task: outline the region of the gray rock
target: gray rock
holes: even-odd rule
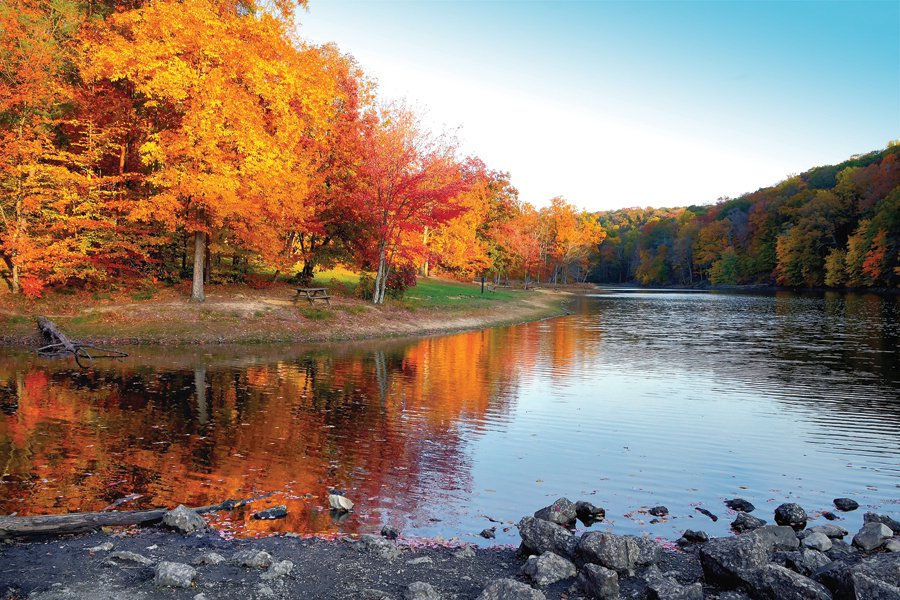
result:
[[[669,513],[669,509],[664,506],[657,506],[649,509],[648,512],[650,515],[658,517],[666,517]]]
[[[659,559],[662,549],[661,545],[648,536],[632,536],[638,548],[638,553],[634,563],[639,566],[643,566],[655,564]]]
[[[259,598],[276,598],[276,592],[268,585],[260,583],[255,586],[256,593]]]
[[[805,510],[799,505],[795,503],[784,503],[777,507],[775,511],[775,520],[778,525],[791,527],[796,531],[804,529],[808,520],[808,516]]]
[[[734,498],[736,499],[726,500],[724,502],[727,507],[732,510],[745,513],[749,513],[755,511],[755,506],[747,500],[740,498]]]
[[[381,590],[370,588],[359,591],[355,596],[358,600],[394,600],[393,596]]]
[[[202,554],[193,560],[192,564],[196,566],[205,565],[216,565],[225,562],[225,557],[215,552],[210,551]]]
[[[283,561],[274,562],[261,576],[261,580],[269,581],[281,578],[291,573],[294,567],[294,563],[288,559]]]
[[[800,551],[788,552],[785,558],[785,566],[805,576],[809,576],[833,562],[823,553],[815,550],[807,549]]]
[[[741,533],[759,528],[765,525],[767,521],[748,514],[744,512],[740,512],[732,523],[731,528],[737,532]]]
[[[838,510],[846,512],[853,511],[859,508],[859,504],[855,500],[848,498],[837,498],[832,501]]]
[[[195,569],[188,565],[174,562],[162,561],[156,567],[154,581],[155,585],[163,587],[191,588],[197,573]]]
[[[615,571],[596,564],[587,564],[584,568],[579,576],[578,581],[579,586],[591,597],[603,600],[614,600],[619,598],[619,587],[618,576]]]
[[[858,549],[843,540],[837,539],[832,539],[832,548],[826,552],[826,555],[833,560],[843,559],[858,553]]]
[[[399,531],[393,527],[388,525],[384,525],[381,530],[381,536],[386,538],[390,540],[396,540],[399,536]]]
[[[525,575],[538,586],[544,587],[565,579],[571,578],[576,576],[577,570],[574,564],[570,561],[549,551],[539,556],[530,556],[522,569],[522,573]]]
[[[541,592],[525,584],[512,579],[501,579],[492,583],[478,596],[477,600],[546,600],[546,596]]]
[[[839,526],[831,524],[826,524],[824,525],[819,525],[807,528],[806,532],[811,533],[821,533],[832,539],[841,539],[850,533],[845,529]]]
[[[430,584],[423,582],[412,582],[406,589],[403,594],[404,600],[441,600],[442,596]]]
[[[867,523],[874,522],[881,523],[889,527],[894,534],[900,535],[900,522],[897,521],[886,515],[880,515],[869,512],[864,514],[864,522]]]
[[[433,559],[427,556],[420,557],[414,558],[405,562],[409,565],[433,564]]]
[[[475,550],[470,546],[466,546],[453,553],[454,558],[461,559],[470,559],[476,556]]]
[[[184,534],[189,534],[198,531],[203,531],[209,528],[206,521],[195,511],[180,504],[174,509],[166,512],[162,520],[163,524],[168,527]]]
[[[400,556],[401,550],[396,543],[388,540],[379,536],[369,535],[365,535],[361,537],[358,548],[371,556],[385,560],[395,560]]]
[[[709,541],[709,537],[707,533],[702,531],[692,530],[688,529],[683,532],[682,539],[689,543],[704,543]]]
[[[328,499],[330,508],[341,513],[345,513],[351,511],[355,504],[347,497],[340,494],[329,494]]]
[[[549,506],[539,510],[534,513],[534,518],[541,519],[560,525],[566,525],[575,521],[577,515],[576,506],[572,502],[565,498],[560,498]]]
[[[891,539],[886,542],[883,546],[884,549],[890,552],[900,552],[900,540],[895,539]]]
[[[583,557],[586,562],[600,565],[618,572],[632,572],[636,565],[640,550],[635,538],[631,536],[620,536],[606,532],[589,532],[584,534],[578,544],[577,549],[578,554]]]
[[[740,591],[727,591],[719,594],[716,598],[718,600],[752,600],[749,596],[744,593]]]
[[[648,587],[648,600],[704,600],[704,596],[701,583],[696,583],[686,586],[679,583],[673,578],[665,575],[653,564],[645,573],[643,577]]]
[[[872,551],[882,546],[886,541],[892,537],[892,530],[886,525],[879,522],[867,522],[854,537],[852,541],[853,545],[865,551]]]
[[[861,573],[856,573],[852,575],[855,595],[855,600],[900,600],[900,588],[873,578]]]
[[[803,547],[824,552],[831,549],[833,544],[830,538],[823,533],[819,532],[813,532],[804,537],[801,542]]]
[[[870,598],[858,593],[856,589],[858,585],[863,588],[868,587],[860,584],[860,575],[873,580],[878,581],[893,587],[900,587],[900,554],[890,553],[884,553],[867,557],[864,561],[842,560],[837,560],[812,575],[813,579],[829,588],[836,598],[858,600],[881,600],[885,598],[897,599],[896,597],[888,596]]]
[[[149,566],[154,564],[154,561],[142,555],[128,551],[117,551],[110,553],[109,558],[110,561],[114,561],[119,564],[124,563],[130,563],[145,566]]]
[[[597,507],[590,502],[582,501],[578,501],[575,505],[577,518],[583,522],[587,526],[599,521],[602,521],[605,517],[605,509],[601,507]]]
[[[763,542],[766,546],[768,551],[777,550],[793,550],[799,548],[800,542],[795,532],[791,527],[785,526],[776,526],[768,525],[754,530],[746,535],[755,537]]]
[[[259,520],[271,520],[284,518],[288,515],[288,511],[286,505],[281,505],[272,507],[253,514],[253,518]]]
[[[483,530],[478,534],[485,539],[495,539],[496,527],[490,527],[492,528],[487,528]]]
[[[91,553],[112,551],[114,545],[110,542],[106,542],[87,549],[87,551]]]
[[[250,549],[246,549],[237,552],[231,557],[231,562],[239,566],[250,568],[266,568],[274,562],[273,558],[268,552]]]
[[[702,568],[705,576],[709,582],[720,584],[726,587],[737,587],[746,581],[746,576],[749,571],[760,568],[765,565],[768,559],[769,549],[765,542],[752,534],[733,537],[713,539],[700,547],[699,555]]]
[[[567,557],[573,556],[575,548],[578,542],[576,537],[564,527],[542,519],[527,517],[523,517],[517,525],[523,544],[531,553],[541,554],[545,552],[550,552]]]
[[[746,576],[748,586],[752,590],[751,594],[755,600],[832,600],[832,594],[821,584],[782,566],[769,564],[761,568],[750,571]]]

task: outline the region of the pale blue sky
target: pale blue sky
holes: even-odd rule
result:
[[[478,155],[491,167],[509,172],[523,199],[542,206],[556,194],[592,210],[630,206],[670,206],[710,202],[764,187],[813,166],[838,162],[853,154],[883,148],[889,140],[900,138],[900,2],[437,2],[310,0],[309,11],[301,16],[300,35],[315,42],[332,41],[356,58],[367,74],[378,81],[381,98],[404,98],[424,108],[431,127],[457,129],[465,153]]]

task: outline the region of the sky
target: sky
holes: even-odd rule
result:
[[[377,81],[379,99],[404,99],[419,110],[430,129],[455,131],[464,154],[479,156],[491,169],[508,171],[521,199],[543,207],[556,195],[591,211],[637,206],[670,207],[709,203],[757,190],[818,165],[834,164],[856,154],[884,148],[889,141],[900,138],[900,1],[855,2],[611,2],[310,0],[308,10],[299,17],[299,36],[315,43],[333,42],[356,59],[367,75]]]

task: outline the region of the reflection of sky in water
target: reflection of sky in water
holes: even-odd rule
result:
[[[615,531],[675,537],[687,527],[723,534],[732,519],[721,500],[738,496],[751,500],[765,519],[781,501],[798,501],[810,511],[833,510],[831,498],[848,495],[864,506],[840,524],[856,530],[867,507],[894,514],[900,513],[900,413],[898,404],[897,301],[873,296],[822,296],[613,293],[580,300],[574,316],[520,326],[414,341],[363,343],[291,354],[275,348],[210,349],[210,356],[139,349],[130,361],[88,374],[75,374],[63,363],[45,363],[23,356],[0,359],[0,397],[6,417],[0,420],[0,452],[9,458],[0,489],[0,510],[28,513],[97,509],[132,492],[144,495],[127,508],[179,503],[201,504],[273,491],[292,511],[287,522],[248,523],[245,512],[234,516],[236,530],[370,531],[389,521],[412,535],[474,537],[493,518],[512,522],[562,495],[604,506]],[[331,485],[347,490],[358,510],[341,524],[322,511],[323,491]],[[670,507],[669,521],[653,525],[639,509],[661,504]],[[716,524],[693,510],[699,504],[721,517]],[[516,542],[515,529],[497,532],[500,544]]]

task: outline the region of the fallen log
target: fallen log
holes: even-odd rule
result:
[[[169,509],[158,508],[145,510],[114,512],[116,511],[30,516],[0,516],[0,539],[72,534],[90,532],[105,526],[119,526],[148,525],[161,521]],[[232,510],[267,496],[243,500],[227,500],[219,504],[204,506],[192,509],[198,513],[205,513]]]
[[[57,358],[71,354],[80,368],[86,368],[80,359],[84,358],[92,362],[94,358],[125,358],[128,354],[117,350],[101,348],[93,345],[73,341],[61,331],[56,324],[43,316],[38,316],[37,325],[45,345],[37,350],[38,355],[45,358]],[[89,348],[102,353],[92,355],[88,352]]]

